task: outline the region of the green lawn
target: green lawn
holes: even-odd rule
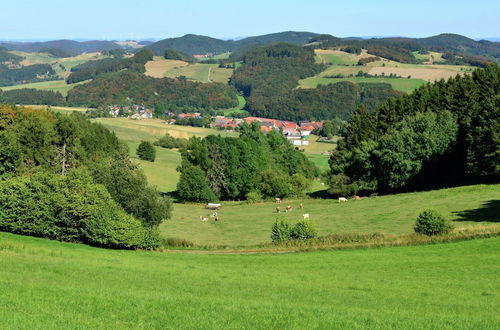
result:
[[[410,92],[415,89],[426,83],[426,81],[419,79],[393,78],[367,78],[363,77],[343,78],[327,78],[314,76],[314,77],[307,78],[299,81],[299,86],[302,88],[315,88],[319,85],[324,85],[337,82],[344,81],[349,81],[355,83],[390,83],[393,89],[405,92]]]
[[[259,255],[206,255],[106,250],[79,245],[0,233],[0,317],[3,329],[55,328],[64,329],[83,328],[106,329],[144,328],[249,329],[293,328],[354,329],[496,329],[500,323],[499,270],[500,237],[444,244],[408,247]]]
[[[413,225],[419,213],[428,208],[433,208],[440,212],[456,226],[472,225],[477,223],[486,224],[500,221],[500,185],[476,185],[440,190],[365,198],[360,201],[349,201],[345,203],[339,203],[335,200],[306,198],[302,199],[286,200],[280,205],[283,210],[286,205],[293,205],[294,211],[280,214],[293,223],[302,217],[302,213],[310,213],[310,219],[316,223],[321,235],[340,233],[372,233],[401,234],[413,232]],[[160,228],[164,236],[186,239],[200,245],[250,246],[269,242],[271,226],[277,216],[274,203],[270,201],[257,204],[247,204],[243,202],[224,202],[220,212],[221,222],[200,222],[198,217],[212,214],[199,204],[175,204],[172,218],[162,224]],[[297,208],[302,201],[304,210]]]

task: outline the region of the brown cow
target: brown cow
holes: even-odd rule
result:
[[[287,212],[292,211],[292,207],[293,206],[289,205],[285,208],[285,212]]]
[[[304,208],[303,203],[300,203],[299,207],[301,208],[299,209],[303,209]]]
[[[280,207],[276,207],[276,213],[280,213]]]
[[[357,195],[355,197],[354,195],[354,200],[357,201],[361,200],[361,197]]]

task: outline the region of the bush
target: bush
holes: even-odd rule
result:
[[[43,172],[30,176],[17,177],[6,180],[0,182],[0,230],[25,235],[75,242],[81,242],[99,246],[117,248],[141,248],[150,249],[159,246],[159,235],[156,228],[151,228],[142,225],[141,221],[126,213],[112,198],[104,186],[93,182],[90,176],[86,172],[79,170],[73,170],[66,177]]]
[[[262,196],[259,191],[251,191],[246,195],[247,203],[252,204],[254,204],[262,201]]]
[[[416,223],[414,227],[415,232],[418,233],[430,236],[448,233],[452,229],[451,225],[447,223],[443,216],[434,210],[424,210],[418,217]]]
[[[318,232],[314,223],[309,220],[303,219],[304,220],[299,220],[293,227],[291,231],[290,236],[292,239],[303,240],[315,238],[318,236]]]
[[[286,220],[282,218],[277,218],[272,227],[271,236],[271,238],[272,242],[277,243],[285,241],[290,240],[292,227],[291,226]]]
[[[154,162],[156,155],[156,151],[154,147],[150,142],[146,141],[142,141],[139,145],[137,149],[137,154],[140,159],[143,160]]]

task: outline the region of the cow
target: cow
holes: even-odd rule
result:
[[[361,200],[361,197],[357,195],[355,197],[354,195],[354,200],[357,201]]]
[[[199,217],[200,221],[204,222],[210,220],[206,217],[201,216]]]
[[[285,212],[287,212],[292,211],[292,207],[293,206],[289,205],[285,208]]]
[[[281,198],[275,198],[275,202],[276,204],[280,204],[282,202]]]
[[[344,197],[339,197],[338,199],[339,203],[343,202],[347,202],[348,200]]]
[[[304,208],[303,203],[300,203],[299,205],[300,209],[303,209]]]
[[[276,213],[280,213],[280,207],[276,207]]]
[[[303,214],[303,219],[306,220],[304,219],[309,219],[309,213],[305,213],[307,214]]]

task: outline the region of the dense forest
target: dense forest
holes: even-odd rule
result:
[[[48,91],[44,90],[30,89],[25,88],[23,89],[19,89],[7,91],[3,92],[0,88],[0,104],[11,104],[34,105],[64,105],[66,101],[60,92]]]
[[[89,61],[76,66],[71,69],[72,72],[65,81],[69,84],[75,83],[95,78],[100,75],[112,72],[117,72],[124,69],[128,69],[135,72],[141,73],[145,73],[145,64],[149,61],[153,59],[153,53],[149,50],[141,50],[132,57],[130,58],[110,58],[99,60]]]
[[[170,215],[171,203],[148,185],[144,174],[128,159],[128,151],[109,130],[98,124],[92,123],[79,114],[62,115],[51,112],[6,106],[0,106],[0,230],[14,233],[115,248],[153,248],[159,245],[158,225]]]
[[[264,197],[300,196],[306,192],[311,183],[311,179],[318,175],[318,170],[303,154],[295,150],[291,144],[278,132],[272,131],[265,135],[261,133],[259,123],[255,122],[250,125],[242,124],[240,137],[224,137],[211,135],[203,139],[194,137],[189,139],[187,147],[181,149],[182,163],[178,170],[181,174],[177,189],[178,197],[184,201],[214,201],[218,200],[257,199]]]
[[[162,115],[164,111],[181,112],[185,110],[202,109],[208,110],[235,107],[238,103],[236,91],[232,87],[218,83],[202,83],[192,82],[185,79],[153,78],[127,70],[99,76],[90,82],[85,84],[76,86],[69,91],[67,98],[68,104],[83,106],[98,107],[103,105],[122,104],[143,104],[160,109]]]
[[[488,179],[500,180],[500,66],[491,64],[487,68],[475,70],[471,75],[461,76],[425,85],[410,94],[398,99],[390,99],[378,106],[376,110],[370,113],[363,107],[358,108],[347,125],[345,137],[338,145],[338,151],[333,154],[330,161],[331,171],[330,180],[332,193],[352,194],[359,190],[386,192],[395,192],[413,189],[426,189],[436,186]]]
[[[333,84],[321,85],[313,89],[294,89],[288,92],[268,98],[266,103],[259,104],[263,107],[259,107],[252,103],[254,99],[249,99],[249,109],[257,116],[272,118],[277,118],[295,121],[308,120],[340,119],[345,120],[349,119],[358,106],[362,104],[369,110],[373,110],[380,102],[384,101],[390,97],[398,97],[404,94],[398,91],[393,90],[390,84],[382,83],[363,83],[357,84],[349,82],[339,82]]]
[[[0,64],[0,86],[7,86],[22,83],[28,83],[41,81],[55,79],[56,72],[53,69],[51,65],[47,64],[37,64],[10,69],[7,65]]]

